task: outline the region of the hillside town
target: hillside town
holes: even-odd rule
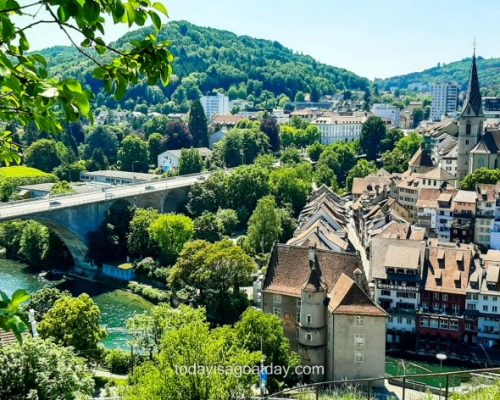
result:
[[[0,194],[0,400],[238,400],[249,399],[386,400],[427,399],[478,400],[500,398],[500,86],[496,59],[477,56],[475,38],[471,57],[405,75],[370,79],[320,61],[277,42],[196,25],[179,18],[163,23],[169,15],[163,2],[101,2],[81,0],[64,2],[44,1],[23,5],[11,0],[0,6]],[[34,51],[34,29],[55,25],[70,42]],[[128,33],[112,42],[104,33],[124,24]]]

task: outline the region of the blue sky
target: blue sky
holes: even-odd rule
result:
[[[349,1],[327,0],[161,0],[169,10],[171,19],[184,19],[196,24],[227,30],[260,38],[276,40],[297,51],[310,55],[323,62],[348,69],[367,78],[386,77],[416,71],[435,66],[438,62],[447,63],[471,56],[473,37],[477,37],[477,53],[484,57],[500,57],[500,0],[494,0],[353,0]],[[33,31],[30,37],[34,49],[68,43],[66,38],[54,27],[44,27]],[[108,38],[114,40],[127,31],[124,27],[115,28],[110,23]]]

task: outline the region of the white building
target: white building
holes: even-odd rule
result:
[[[377,103],[372,105],[371,111],[373,114],[385,121],[389,121],[394,128],[400,128],[400,111],[399,107],[389,104],[381,103]]]
[[[162,171],[166,172],[173,168],[177,168],[179,164],[179,161],[181,157],[182,149],[176,150],[167,150],[161,153],[157,156],[158,168],[162,169]],[[212,155],[212,151],[207,148],[204,147],[200,148],[193,148],[198,151],[203,159],[210,157]]]
[[[455,83],[444,82],[446,83],[437,83],[432,86],[431,95],[432,93],[432,99],[430,115],[431,120],[436,121],[441,120],[443,116],[456,112],[458,105],[459,86]]]
[[[321,143],[326,145],[338,142],[351,142],[359,139],[363,123],[368,119],[364,112],[362,115],[337,115],[337,114],[319,117],[313,120],[311,123],[318,128],[321,136]]]
[[[213,115],[224,115],[230,113],[229,103],[229,99],[225,94],[218,93],[217,95],[209,96],[201,96],[200,101],[202,106],[207,120],[211,120]]]

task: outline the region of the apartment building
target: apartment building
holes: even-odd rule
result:
[[[459,86],[455,83],[445,82],[437,83],[432,86],[431,93],[432,98],[430,115],[431,121],[440,121],[443,117],[456,112],[458,105]]]
[[[452,211],[453,219],[450,232],[450,241],[457,241],[461,243],[474,243],[474,220],[476,213],[476,202],[477,196],[476,192],[472,191],[459,190],[452,201]]]
[[[461,358],[463,339],[465,328],[464,317],[465,303],[470,273],[474,267],[473,261],[475,252],[474,246],[470,245],[445,243],[434,240],[428,240],[428,253],[426,261],[426,275],[425,282],[421,296],[421,308],[417,314],[417,336],[416,347],[419,354],[434,356],[438,352],[443,351],[453,358]]]
[[[403,348],[407,350],[414,348],[416,328],[416,316],[420,301],[420,294],[424,269],[425,255],[425,240],[408,240],[404,237],[397,238],[374,237],[371,242],[370,258],[371,274],[375,287],[374,299],[390,316],[387,325],[387,344],[394,349]]]
[[[500,197],[497,189],[497,185],[491,185],[481,184],[476,187],[477,201],[477,209],[475,217],[474,232],[474,243],[478,244],[481,248],[486,249],[491,247],[491,236],[494,225],[495,217],[496,199]]]
[[[334,114],[321,116],[311,121],[312,125],[316,126],[321,134],[320,139],[321,143],[326,145],[338,142],[351,142],[359,139],[363,123],[367,120],[367,116],[364,112],[359,114],[347,115]]]
[[[201,104],[205,113],[205,115],[209,121],[211,120],[214,115],[225,115],[230,113],[229,102],[229,97],[221,93],[217,93],[216,95],[208,96],[202,96],[200,99]]]
[[[385,121],[389,123],[392,127],[396,128],[400,128],[400,121],[401,115],[400,117],[401,112],[399,107],[390,104],[382,103],[374,103],[371,109],[371,113]]]

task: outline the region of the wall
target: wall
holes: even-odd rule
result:
[[[335,314],[333,317],[333,358],[334,356],[333,372],[334,376],[326,379],[341,379],[345,378],[352,379],[361,378],[380,377],[385,375],[385,370],[386,317],[375,317],[363,316],[363,325],[356,325],[356,316],[352,315],[347,315]],[[359,345],[355,344],[355,334],[364,335],[364,345]],[[355,362],[355,351],[359,351],[363,352],[363,362]]]

